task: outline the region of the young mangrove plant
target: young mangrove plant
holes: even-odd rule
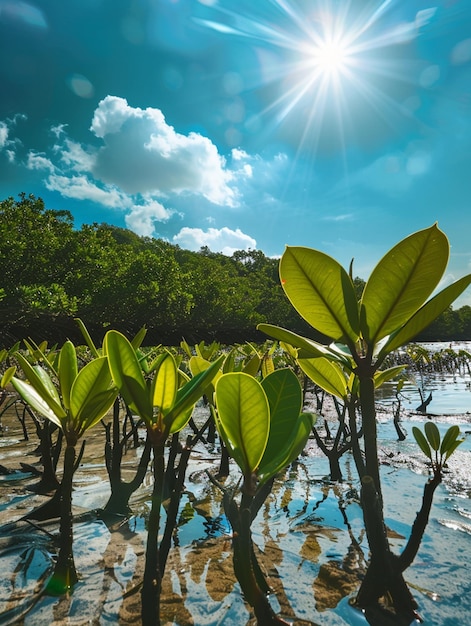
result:
[[[161,510],[166,494],[165,446],[169,436],[179,432],[189,421],[196,402],[203,394],[206,387],[218,371],[222,363],[223,355],[204,371],[190,379],[178,369],[174,356],[166,350],[154,359],[152,363],[146,365],[144,374],[142,362],[133,346],[123,334],[112,330],[107,333],[104,340],[104,345],[113,379],[124,400],[133,413],[141,417],[146,425],[147,433],[153,453],[153,469],[154,481],[149,519],[144,577],[141,593],[142,605],[142,622],[144,626],[155,626],[160,624],[160,598],[169,544],[169,538],[176,522],[177,509],[183,482],[182,471],[173,483],[172,515],[167,511],[167,520],[163,538],[159,545],[159,532],[161,525]]]
[[[355,378],[360,407],[364,434],[360,476],[362,483],[361,496],[365,526],[371,554],[367,574],[361,585],[356,601],[366,612],[378,611],[380,599],[389,604],[388,613],[396,623],[409,624],[416,616],[417,605],[404,580],[402,562],[392,553],[386,531],[379,466],[375,398],[375,378],[388,354],[409,342],[453,302],[471,284],[471,275],[465,276],[431,297],[444,274],[449,254],[449,243],[444,233],[435,225],[414,233],[397,244],[379,261],[368,280],[358,301],[351,275],[334,259],[318,250],[302,247],[287,247],[280,262],[280,275],[283,288],[292,305],[311,326],[332,340],[331,345],[324,345],[275,326],[261,323],[258,328],[276,339],[288,342],[299,349],[298,360],[324,358]]]
[[[111,422],[103,422],[105,430],[105,464],[108,475],[110,487],[110,496],[106,504],[99,512],[104,519],[116,516],[127,517],[131,512],[129,501],[132,495],[143,482],[149,464],[151,448],[149,438],[147,437],[135,474],[131,480],[124,481],[122,475],[122,461],[131,437],[135,448],[139,445],[138,434],[139,420],[135,421],[131,411],[124,403],[124,411],[121,410],[123,403],[122,398],[117,397],[114,403]],[[141,328],[131,340],[131,345],[137,352],[143,371],[146,372],[148,358],[152,356],[153,350],[146,357],[139,351],[147,332],[145,326]],[[103,349],[96,346],[85,325],[82,320],[77,318],[76,321],[87,346],[93,357],[97,358],[103,355]]]
[[[274,613],[267,596],[269,589],[256,558],[251,533],[251,524],[270,492],[274,478],[278,473],[296,459],[304,447],[313,426],[313,415],[302,412],[302,390],[296,375],[289,369],[280,369],[270,374],[260,382],[252,376],[243,372],[226,373],[216,382],[216,411],[214,411],[217,427],[229,453],[239,466],[242,473],[242,484],[240,490],[240,503],[236,500],[234,491],[224,489],[224,508],[233,531],[233,557],[234,571],[246,600],[253,608],[259,626],[287,623]]]
[[[26,380],[13,376],[11,382],[16,391],[33,409],[61,429],[66,445],[64,456],[64,467],[60,490],[60,541],[59,552],[53,573],[46,587],[47,592],[56,595],[70,592],[78,580],[73,553],[72,485],[74,472],[76,468],[76,446],[86,431],[93,427],[110,410],[117,395],[117,390],[112,384],[110,371],[106,357],[100,357],[91,361],[79,371],[76,350],[72,343],[68,340],[59,351],[57,362],[57,369],[52,369],[53,376],[59,383],[58,390],[48,372],[39,365],[33,366],[19,352],[15,356],[24,373]]]
[[[442,440],[438,427],[432,422],[427,422],[423,433],[417,426],[412,428],[413,435],[421,450],[429,460],[431,471],[431,476],[425,485],[424,490],[421,509],[417,513],[408,542],[399,557],[400,566],[403,571],[411,565],[417,554],[428,522],[435,490],[442,481],[443,477],[443,470],[448,460],[462,442],[463,444],[463,439],[459,439],[460,430],[457,425],[451,426],[447,431]]]

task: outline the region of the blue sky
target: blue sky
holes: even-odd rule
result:
[[[450,264],[443,285],[471,271],[471,2],[467,0],[89,0],[0,0],[0,198],[24,192],[42,196],[48,208],[71,210],[77,225],[104,221],[196,250],[205,244],[215,251],[256,248],[271,256],[281,255],[285,245],[304,245],[323,250],[347,266],[354,257],[354,273],[366,279],[377,260],[400,239],[437,221],[451,242]],[[471,304],[469,291],[457,304]]]

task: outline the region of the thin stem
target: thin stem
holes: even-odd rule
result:
[[[151,509],[148,522],[148,531],[146,551],[146,558],[143,585],[141,592],[142,608],[142,626],[160,626],[160,599],[162,583],[162,575],[159,557],[158,540],[160,525],[165,471],[164,450],[164,439],[156,437],[154,433],[149,429],[148,433],[151,439],[153,451],[154,481]]]
[[[64,472],[62,477],[60,507],[61,512],[60,523],[60,545],[58,557],[53,574],[46,587],[46,592],[52,595],[61,595],[70,592],[78,580],[73,553],[73,527],[72,504],[72,484],[76,458],[75,446],[71,445],[67,445],[64,457]]]

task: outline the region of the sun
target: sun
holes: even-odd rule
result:
[[[310,52],[310,59],[313,69],[328,77],[332,77],[341,73],[347,69],[350,56],[348,46],[341,41],[323,41],[317,46],[312,48]]]
[[[257,3],[252,15],[225,8],[221,0],[214,7],[214,14],[220,16],[220,20],[197,19],[198,23],[217,31],[224,37],[232,37],[253,45],[257,62],[247,73],[248,94],[260,93],[263,105],[257,113],[255,122],[250,118],[251,127],[280,130],[297,142],[299,151],[305,148],[315,153],[320,140],[330,142],[335,132],[344,150],[346,132],[357,132],[368,127],[371,119],[394,130],[396,121],[405,115],[403,106],[396,94],[413,84],[413,65],[408,63],[404,56],[404,51],[418,34],[415,22],[397,23],[393,9],[399,0],[375,0],[371,3],[330,0],[318,0],[315,4],[308,0],[264,0]]]

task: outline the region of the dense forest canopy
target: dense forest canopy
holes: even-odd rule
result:
[[[80,333],[74,319],[80,317],[98,341],[107,329],[113,328],[132,334],[144,325],[148,328],[147,340],[151,343],[176,344],[183,338],[191,342],[215,339],[223,343],[265,340],[256,330],[257,323],[267,322],[286,327],[303,334],[309,334],[309,328],[290,305],[280,285],[277,260],[266,256],[259,250],[237,251],[230,257],[203,248],[198,252],[188,251],[162,240],[139,236],[128,230],[105,224],[84,225],[75,230],[71,212],[47,209],[40,198],[20,194],[18,201],[10,197],[0,202],[0,347],[10,347],[19,339],[30,337],[34,340],[60,342],[66,338],[77,339]],[[471,339],[471,307],[465,306],[455,311],[450,306],[417,340],[456,340]],[[356,289],[360,294],[364,280],[355,278]]]

